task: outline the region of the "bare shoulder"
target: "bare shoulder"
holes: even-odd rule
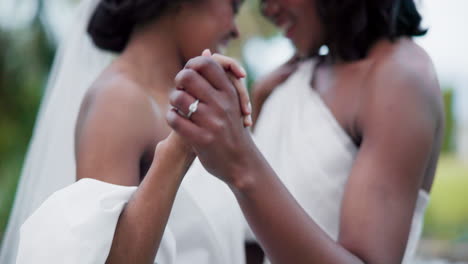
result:
[[[135,185],[139,183],[140,176],[139,168],[141,160],[147,153],[154,151],[155,144],[164,137],[160,130],[161,124],[158,120],[158,116],[148,94],[128,77],[110,72],[100,76],[86,94],[82,104],[75,132],[75,136],[77,167],[77,178],[94,178],[115,184],[128,185]]]
[[[108,114],[117,113],[121,114],[125,113],[130,114],[138,113],[142,111],[149,110],[151,105],[150,102],[149,97],[138,84],[125,76],[121,74],[109,73],[105,73],[99,77],[89,90],[85,96],[83,107],[90,108],[88,109],[113,110],[111,111],[104,111]]]
[[[443,118],[443,108],[441,91],[433,63],[430,57],[424,50],[411,40],[404,39],[393,43],[384,43],[374,49],[374,52],[370,59],[372,64],[365,80],[365,88],[367,96],[367,105],[371,108],[396,105],[401,108],[427,114],[434,122],[440,125]],[[372,112],[374,109],[366,109]]]
[[[86,94],[81,107],[78,127],[84,122],[93,119],[98,119],[97,125],[108,126],[113,126],[113,125],[130,127],[141,131],[150,129],[155,126],[158,119],[158,112],[147,93],[134,81],[122,74],[116,73],[105,73],[99,77]]]
[[[83,100],[80,111],[75,132],[77,147],[77,152],[81,149],[85,149],[89,146],[96,146],[106,144],[126,143],[128,148],[147,148],[152,144],[158,140],[158,129],[161,124],[162,117],[155,105],[151,100],[149,95],[135,82],[124,74],[114,71],[109,71],[102,74],[89,89]]]
[[[386,47],[382,47],[382,52],[377,51],[373,59],[373,66],[369,73],[369,80],[381,83],[376,87],[380,87],[388,82],[380,82],[380,80],[393,80],[389,83],[397,82],[402,85],[406,89],[408,88],[417,92],[439,94],[440,90],[436,74],[433,63],[430,57],[422,48],[412,41],[408,40],[403,40],[390,44]],[[398,90],[398,87],[393,88]],[[380,47],[375,48],[379,49]]]
[[[362,149],[367,149],[368,157],[381,157],[390,166],[389,170],[406,167],[405,171],[401,171],[401,176],[408,175],[407,179],[413,178],[419,181],[423,180],[422,187],[426,190],[430,190],[441,145],[444,128],[443,102],[440,88],[432,61],[425,51],[410,40],[404,40],[400,42],[382,44],[369,58],[370,64],[363,87],[363,96],[357,117],[357,121],[363,138]],[[397,186],[406,185],[403,179]],[[419,175],[422,177],[413,177],[409,175]],[[398,179],[393,176],[388,179]]]

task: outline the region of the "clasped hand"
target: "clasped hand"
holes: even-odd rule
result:
[[[167,120],[172,129],[190,145],[207,171],[229,184],[235,184],[242,170],[248,162],[248,155],[254,147],[248,127],[253,124],[250,117],[251,108],[246,88],[242,84],[239,79],[245,77],[245,71],[232,59],[218,54],[212,55],[209,51],[205,51],[203,55],[192,59],[188,62],[183,70],[179,72],[175,79],[177,89],[171,94],[170,103],[174,108],[167,113]],[[191,105],[197,100],[199,100],[195,111],[187,116]]]

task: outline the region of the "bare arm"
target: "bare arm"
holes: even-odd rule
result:
[[[240,111],[226,98],[233,98],[229,86],[209,76],[217,69],[208,61],[193,59],[187,68],[195,70],[211,83],[204,85],[206,90],[213,89],[211,105],[208,97],[202,118],[194,121],[207,137],[202,141],[192,138],[181,129],[180,118],[173,115],[170,121],[172,127],[191,142],[199,154],[199,158],[207,170],[225,181],[233,190],[249,223],[272,263],[358,263],[381,264],[402,262],[418,192],[432,153],[438,150],[437,132],[440,125],[440,104],[432,104],[438,101],[437,88],[433,79],[428,80],[413,72],[406,74],[386,68],[375,74],[369,85],[375,88],[366,100],[364,111],[369,114],[362,121],[363,142],[345,190],[338,241],[332,240],[306,213],[287,190],[253,143],[248,133],[233,121]]]
[[[124,209],[118,221],[107,263],[153,263],[156,254],[158,249],[177,190],[184,175],[193,158],[191,152],[175,134],[171,134],[168,139],[160,142],[156,149],[151,167],[140,185],[140,170],[139,166],[142,155],[164,137],[167,130],[158,127],[150,104],[145,96],[128,90],[133,87],[114,87],[110,90],[98,91],[88,102],[87,109],[83,109],[77,131],[77,178],[92,178],[115,184],[139,187]]]
[[[163,235],[174,200],[182,179],[192,161],[194,156],[188,155],[189,150],[184,149],[185,145],[181,144],[179,138],[175,133],[171,133],[167,139],[158,144],[155,155],[156,157],[149,171],[136,192],[125,208],[120,217],[117,225],[111,250],[106,263],[153,263]]]
[[[331,240],[294,200],[264,160],[258,158],[250,170],[240,173],[250,175],[252,184],[234,189],[239,202],[251,226],[268,255],[274,263],[401,263],[405,250],[417,197],[430,155],[436,146],[436,117],[432,115],[431,106],[422,101],[420,95],[410,94],[414,84],[407,80],[394,80],[373,95],[365,112],[369,114],[363,127],[364,139],[346,188],[343,199],[338,242]],[[275,196],[268,194],[274,192]]]

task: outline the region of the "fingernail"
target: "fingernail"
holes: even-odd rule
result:
[[[250,102],[249,102],[247,106],[247,111],[249,115],[252,113],[252,106]]]
[[[205,49],[202,53],[203,56],[211,56],[211,51],[209,49]]]
[[[248,126],[252,126],[253,123],[251,115],[249,115],[248,114],[247,119]]]
[[[241,73],[244,77],[247,76],[247,73],[245,69],[241,66],[240,69]]]

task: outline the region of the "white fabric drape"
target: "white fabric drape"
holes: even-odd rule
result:
[[[21,229],[17,264],[31,263],[66,264],[103,264],[107,258],[112,242],[117,221],[123,208],[137,188],[114,185],[91,179],[83,179],[54,193],[26,220]],[[206,172],[197,159],[188,172],[177,194],[155,261],[159,264],[191,264],[195,263],[206,264],[240,264],[245,263],[243,216],[233,194],[225,184]]]
[[[27,220],[22,226],[21,231],[17,263],[22,264],[38,263],[59,264],[65,263],[70,264],[99,264],[105,262],[111,247],[114,231],[120,214],[124,206],[137,188],[114,185],[90,179],[83,179],[78,182],[58,191],[49,197]],[[156,263],[165,263],[170,264],[175,263],[175,245],[174,238],[170,230],[166,230],[157,255]]]
[[[310,85],[316,61],[312,59],[302,62],[297,71],[285,82],[277,88],[265,103],[256,125],[255,138],[257,145],[291,193],[314,221],[334,240],[338,238],[341,203],[346,183],[350,174],[358,150],[351,139],[334,117],[317,92]],[[429,197],[426,192],[420,190],[413,218],[411,230],[403,264],[410,263],[416,250],[421,233],[424,214]]]

